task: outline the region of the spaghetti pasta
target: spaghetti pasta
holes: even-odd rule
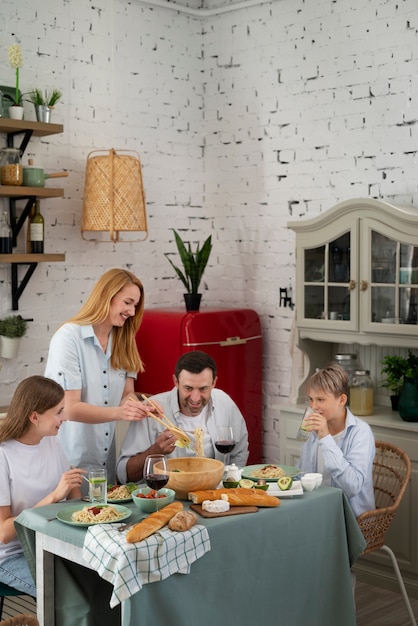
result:
[[[131,492],[126,485],[120,485],[112,488],[107,492],[107,501],[116,500],[127,500],[131,498]]]
[[[267,478],[277,479],[282,477],[286,475],[283,469],[275,465],[266,465],[264,467],[254,471],[251,473],[251,477],[258,478],[264,478],[269,479]]]
[[[202,428],[201,427],[197,427],[193,432],[193,433],[195,440],[195,452],[197,457],[203,457],[205,456],[204,451],[204,432]]]
[[[73,513],[71,518],[73,522],[86,523],[107,523],[116,521],[124,517],[124,512],[118,512],[113,506],[109,505],[110,506],[86,506],[82,509]]]

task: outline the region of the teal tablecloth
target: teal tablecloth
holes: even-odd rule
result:
[[[231,626],[335,626],[355,626],[355,611],[353,599],[350,566],[362,552],[365,542],[346,498],[340,490],[323,487],[299,498],[283,499],[280,507],[273,509],[260,509],[257,513],[212,519],[199,518],[199,523],[207,525],[212,550],[194,563],[188,575],[174,575],[163,581],[147,585],[124,604],[123,626],[188,626],[194,623],[204,626],[227,624]],[[119,623],[120,615],[116,608],[111,612],[103,605],[108,604],[111,591],[108,584],[98,578],[96,573],[57,557],[56,577],[56,626],[108,626]],[[16,528],[29,562],[34,565],[34,530],[82,547],[85,533],[83,529],[65,525],[58,521],[46,522],[45,519],[61,508],[62,504],[24,511],[17,519]]]

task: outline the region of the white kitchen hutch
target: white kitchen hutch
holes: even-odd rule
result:
[[[293,403],[277,407],[280,411],[280,463],[294,465],[298,459],[301,443],[295,439],[304,407],[307,379],[316,368],[325,366],[337,352],[357,353],[361,366],[370,369],[375,383],[375,405],[373,415],[363,418],[371,425],[376,439],[392,442],[405,450],[412,460],[411,482],[401,507],[390,530],[387,542],[395,551],[408,591],[412,597],[418,598],[418,423],[403,422],[398,413],[391,410],[388,394],[381,386],[381,360],[385,354],[406,354],[409,349],[418,349],[417,307],[418,303],[418,210],[412,207],[396,206],[378,200],[361,198],[346,201],[311,219],[289,222],[288,227],[296,232],[296,345],[304,354],[305,371],[299,380],[293,381]],[[377,553],[360,559],[356,565],[359,579],[398,591],[397,583],[387,556]]]

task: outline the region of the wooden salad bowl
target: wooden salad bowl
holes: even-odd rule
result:
[[[218,460],[204,457],[180,457],[176,458],[167,459],[167,468],[169,475],[169,480],[166,487],[175,491],[177,499],[187,500],[190,491],[213,489],[217,487],[222,479],[224,471],[224,463]],[[164,473],[163,467],[159,467],[157,462],[154,469],[158,473]]]

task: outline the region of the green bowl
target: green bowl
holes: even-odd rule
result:
[[[163,508],[174,501],[175,497],[175,492],[171,489],[165,488],[161,488],[158,493],[165,496],[160,498],[150,499],[138,497],[140,494],[147,495],[151,490],[148,486],[143,488],[139,488],[132,492],[132,498],[134,503],[142,512],[151,513],[159,510]]]

